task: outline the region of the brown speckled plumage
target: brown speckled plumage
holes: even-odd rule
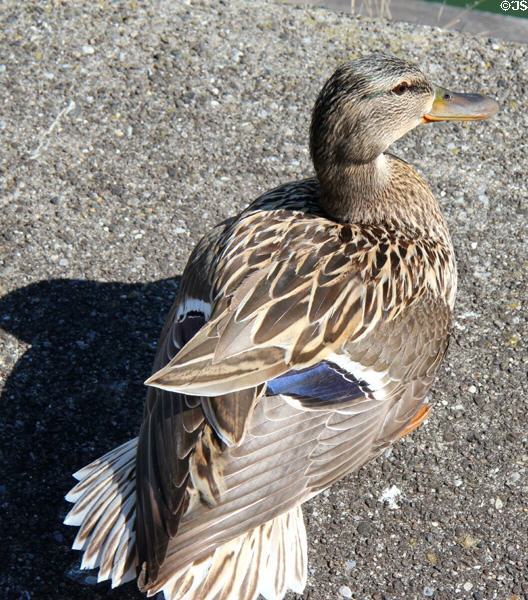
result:
[[[80,481],[66,498],[76,503],[65,522],[82,526],[74,547],[84,550],[83,567],[100,567],[100,576],[118,585],[138,574],[139,587],[150,595],[162,590],[169,600],[255,600],[260,593],[268,600],[280,600],[288,588],[301,593],[306,581],[306,542],[300,504],[371,459],[422,421],[429,411],[425,398],[446,348],[456,288],[456,270],[451,241],[440,210],[427,185],[408,163],[384,152],[392,142],[424,120],[445,119],[446,94],[437,101],[438,91],[415,66],[394,58],[378,54],[341,66],[322,89],[314,109],[311,130],[311,152],[317,176],[278,187],[254,201],[239,215],[219,225],[198,243],[182,276],[179,292],[160,338],[139,437],[75,474]],[[463,117],[456,118],[482,118],[467,108]]]

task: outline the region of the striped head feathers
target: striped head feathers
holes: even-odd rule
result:
[[[418,68],[403,60],[377,53],[340,66],[325,84],[316,101],[311,126],[311,153],[317,171],[329,161],[339,164],[357,163],[361,164],[371,162],[389,147],[393,142],[420,123],[424,115],[431,110],[434,97],[433,86]]]

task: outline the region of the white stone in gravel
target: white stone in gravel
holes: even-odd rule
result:
[[[83,45],[82,48],[83,53],[87,55],[91,55],[94,54],[95,50],[94,49],[91,45]]]
[[[345,598],[352,598],[352,593],[351,589],[347,586],[341,586],[339,589],[339,594]]]
[[[463,586],[463,587],[465,591],[470,591],[472,589],[473,585],[470,581],[467,581]]]
[[[352,560],[347,560],[345,564],[345,570],[348,571],[352,571],[356,566],[356,561]]]
[[[397,497],[401,495],[401,490],[397,486],[393,485],[383,490],[378,502],[387,502],[388,508],[392,510],[399,509],[400,507],[396,501]]]

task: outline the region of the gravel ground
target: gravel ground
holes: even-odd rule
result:
[[[310,109],[319,88],[338,63],[379,48],[413,60],[436,82],[461,91],[485,91],[500,102],[501,113],[486,123],[424,125],[392,149],[420,169],[439,198],[453,236],[459,263],[460,283],[453,340],[433,392],[434,409],[428,422],[385,455],[307,504],[310,573],[304,599],[528,599],[528,512],[527,361],[526,148],[528,46],[470,37],[427,27],[385,22],[253,0],[224,2],[38,2],[3,0],[0,15],[0,197],[2,226],[0,232],[0,373],[3,378],[0,494],[2,535],[0,584],[7,600],[142,598],[132,583],[111,592],[106,584],[93,585],[93,573],[77,572],[80,554],[69,550],[75,531],[60,524],[68,508],[62,497],[72,484],[70,473],[137,432],[144,395],[142,382],[148,374],[157,338],[189,251],[204,232],[271,186],[312,173],[306,144]],[[396,494],[391,502],[381,500],[388,487]]]

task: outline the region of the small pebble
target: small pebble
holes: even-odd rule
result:
[[[478,391],[477,390],[476,386],[472,385],[468,388],[468,392],[472,394],[474,394]]]
[[[356,566],[356,561],[352,560],[347,560],[345,564],[345,570],[348,572],[353,570]]]
[[[95,51],[93,47],[89,45],[83,45],[82,48],[82,52],[87,55],[91,55],[94,54]]]
[[[396,501],[402,492],[397,486],[393,485],[383,490],[381,495],[378,501],[386,503],[389,509],[394,510],[401,508]]]
[[[358,525],[357,530],[360,535],[366,536],[370,534],[371,530],[371,526],[365,521],[361,521]]]
[[[341,586],[339,589],[339,594],[345,598],[352,598],[352,593],[351,589],[347,586]]]
[[[428,597],[432,597],[434,594],[434,589],[430,587],[425,587],[423,592],[424,596]]]
[[[426,554],[426,557],[429,562],[435,565],[437,564],[438,560],[438,559],[435,553],[430,552]],[[429,588],[424,588],[427,589],[431,589]]]
[[[53,531],[53,536],[54,540],[58,543],[62,543],[64,540],[64,539],[62,535],[59,531],[55,531],[54,533]]]
[[[473,585],[470,581],[468,581],[463,585],[463,589],[466,591],[470,591],[472,589]]]

